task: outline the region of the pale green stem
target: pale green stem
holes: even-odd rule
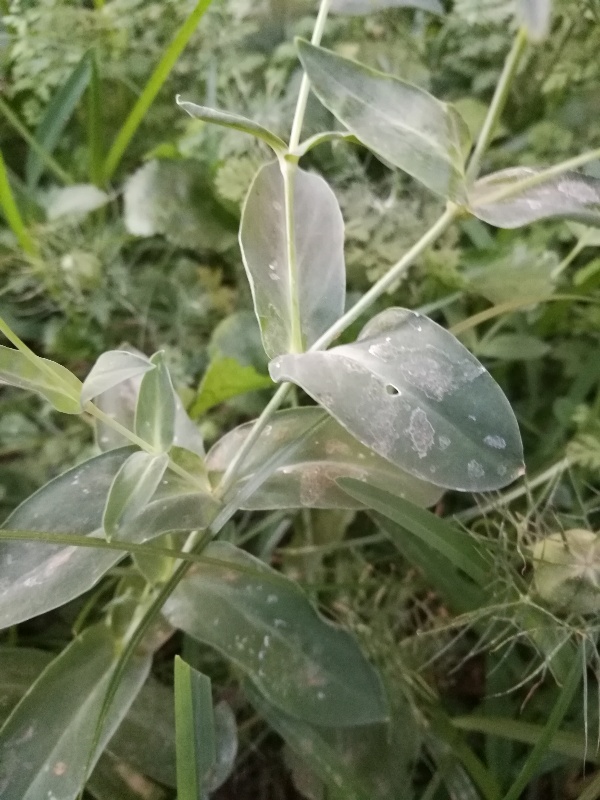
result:
[[[284,195],[288,272],[289,307],[291,328],[290,333],[291,338],[290,347],[290,352],[301,353],[304,349],[304,345],[300,312],[299,285],[296,245],[294,207],[295,174],[298,166],[281,157],[279,162],[282,174],[284,187]]]
[[[476,178],[479,173],[482,159],[492,140],[496,128],[506,104],[513,79],[527,43],[527,36],[525,31],[522,27],[518,32],[510,52],[506,60],[489,108],[466,172],[467,181],[470,182]]]
[[[291,131],[289,146],[290,152],[294,152],[297,148],[299,144],[310,88],[310,82],[307,74],[305,72],[303,76]],[[311,41],[312,44],[318,46],[321,42],[331,3],[331,0],[321,0],[320,6]]]

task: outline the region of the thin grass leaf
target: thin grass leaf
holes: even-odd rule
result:
[[[137,131],[158,93],[164,84],[203,16],[213,0],[200,0],[177,33],[163,54],[162,58],[147,82],[141,94],[118,133],[104,163],[103,176],[105,181],[109,181],[118,167],[127,147]]]
[[[177,655],[175,661],[175,712],[177,759],[177,778],[178,800],[197,800],[207,796],[205,790],[208,777],[216,762],[216,747],[211,682],[207,676],[192,668]]]
[[[86,53],[62,87],[58,91],[49,104],[35,132],[35,139],[47,154],[52,155],[77,105],[90,81],[91,73],[91,62],[89,53]],[[26,158],[25,171],[27,184],[32,188],[37,186],[44,170],[44,160],[37,149],[30,148]]]
[[[29,256],[34,257],[38,255],[38,246],[26,227],[14,197],[10,184],[3,156],[0,151],[0,206],[7,222],[14,235],[23,251]]]

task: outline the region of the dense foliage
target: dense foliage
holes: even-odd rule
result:
[[[307,798],[311,800],[502,800],[600,797],[598,612],[600,608],[599,472],[600,468],[600,239],[600,4],[595,0],[557,0],[552,11],[543,0],[333,1],[319,48],[310,44],[317,9],[311,0],[161,0],[4,0],[2,25],[0,327],[12,346],[0,349],[0,632],[0,797],[9,800],[245,798]],[[305,70],[312,83],[301,139],[287,145]],[[300,268],[295,284],[289,245],[289,210]],[[399,399],[416,391],[419,405],[399,411]],[[542,169],[584,156],[544,179]]]

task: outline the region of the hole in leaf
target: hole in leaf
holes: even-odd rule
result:
[[[389,395],[394,396],[398,396],[400,393],[398,389],[394,386],[391,384],[387,384],[385,388],[386,393]]]

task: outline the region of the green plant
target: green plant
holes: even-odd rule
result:
[[[192,116],[257,137],[272,149],[276,158],[260,168],[246,197],[240,227],[240,245],[273,381],[285,381],[256,420],[228,432],[206,454],[201,436],[176,393],[163,352],[148,358],[132,350],[112,350],[101,355],[82,385],[66,368],[35,355],[3,321],[0,328],[17,349],[1,348],[0,374],[4,382],[38,393],[58,411],[94,419],[99,454],[57,478],[20,506],[5,522],[0,626],[8,628],[85,594],[128,553],[131,559],[113,578],[101,622],[86,626],[89,608],[83,607],[78,627],[86,630],[43,671],[0,730],[0,788],[9,797],[75,797],[87,781],[93,795],[100,768],[110,771],[113,754],[105,749],[147,679],[153,653],[175,629],[216,649],[232,664],[254,706],[339,796],[369,798],[374,778],[348,765],[362,737],[374,753],[395,741],[399,703],[387,696],[381,678],[350,634],[319,616],[298,584],[239,547],[248,531],[231,524],[237,511],[373,509],[380,528],[424,570],[432,569],[451,604],[478,624],[498,608],[497,586],[489,587],[488,570],[494,544],[465,537],[421,508],[435,504],[444,490],[481,491],[502,488],[523,473],[522,450],[516,420],[497,383],[453,335],[419,313],[389,308],[368,321],[356,341],[328,349],[453,223],[473,217],[506,229],[558,216],[598,222],[600,181],[571,170],[599,157],[596,150],[546,169],[515,167],[477,178],[527,41],[541,37],[548,25],[546,4],[521,3],[522,21],[472,155],[468,128],[456,109],[408,83],[376,72],[319,46],[330,4],[323,0],[311,43],[297,43],[304,72],[289,143],[267,128],[238,115],[179,101]],[[336,142],[363,145],[384,161],[414,177],[446,203],[446,209],[426,234],[345,313],[343,224],[335,196],[322,178],[299,167],[298,161],[320,145]],[[177,661],[176,677],[179,796],[213,792],[231,767],[235,736],[228,726],[219,746],[208,680]],[[538,767],[543,750],[560,725],[579,683],[580,663],[573,667],[570,628],[558,644],[544,638],[543,610],[523,599],[525,584],[514,576],[502,605],[520,608],[519,624],[564,687],[549,722],[506,797],[516,797]],[[485,798],[502,797],[497,782],[472,751],[456,743],[449,720],[435,708],[427,721],[438,738],[429,751],[443,764],[445,745],[460,753],[460,764]],[[158,69],[102,167],[95,155],[90,172],[93,181],[111,176],[165,72]],[[235,362],[213,361],[217,399],[270,384],[250,365],[231,385]],[[300,141],[310,87],[346,130],[326,131]],[[0,198],[8,221],[25,254],[38,256],[5,178]],[[319,405],[279,411],[293,384],[303,388]],[[28,735],[42,708],[53,724]],[[88,188],[74,202],[109,202]],[[399,787],[385,784],[377,796],[392,797]],[[93,84],[88,98],[98,117]],[[396,525],[413,533],[404,540]],[[162,63],[170,65],[179,44]],[[199,3],[194,22],[208,4]]]

